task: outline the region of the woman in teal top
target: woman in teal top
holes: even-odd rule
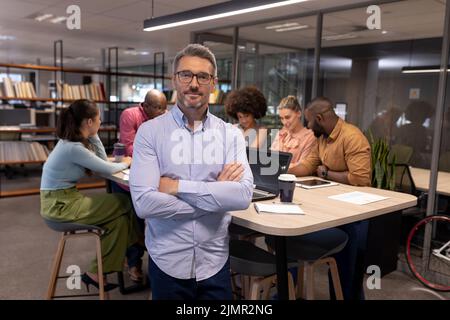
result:
[[[41,182],[41,215],[47,219],[99,226],[106,231],[101,238],[103,265],[103,270],[105,274],[122,270],[126,249],[137,240],[136,226],[131,204],[129,198],[121,194],[103,194],[90,197],[85,196],[76,189],[76,184],[79,179],[92,172],[107,174],[112,174],[127,168],[131,162],[131,158],[127,157],[120,163],[108,162],[103,145],[97,134],[101,122],[98,108],[93,101],[85,100],[77,100],[66,109],[62,110],[57,124],[57,135],[60,139],[44,165]],[[83,275],[82,279],[88,287],[90,283],[98,288],[97,263],[95,258],[89,271]],[[115,285],[105,285],[105,290],[113,289]]]

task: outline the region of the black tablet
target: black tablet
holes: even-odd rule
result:
[[[337,185],[338,184],[333,182],[317,179],[311,179],[307,180],[297,181],[297,185],[298,185],[304,188],[315,188],[327,186]]]

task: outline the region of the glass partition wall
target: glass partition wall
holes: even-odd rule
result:
[[[434,125],[434,112],[437,100],[439,73],[432,73],[425,70],[419,72],[418,68],[438,67],[440,62],[445,8],[445,3],[422,0],[411,0],[380,5],[381,13],[381,30],[368,30],[366,24],[367,15],[366,8],[361,8],[324,14],[320,70],[319,94],[327,97],[346,106],[346,120],[356,125],[367,133],[371,132],[376,138],[385,137],[391,145],[395,145],[400,162],[423,168],[430,168],[432,140]]]
[[[288,95],[295,95],[303,105],[306,101],[308,65],[312,63],[311,57],[308,57],[308,48],[313,45],[316,30],[315,25],[315,17],[311,17],[274,21],[239,28],[236,54],[233,58],[233,42],[234,30],[231,28],[215,30],[213,35],[209,33],[200,35],[201,43],[209,47],[216,55],[223,56],[223,48],[225,44],[219,47],[215,42],[208,41],[207,39],[218,39],[222,37],[227,44],[229,49],[227,59],[231,64],[235,58],[237,60],[236,87],[239,88],[251,85],[260,89],[266,97],[268,105],[267,115],[260,122],[269,128],[279,128],[281,124],[277,116],[277,107],[282,98]]]
[[[409,0],[405,1],[374,1],[371,5],[378,5],[380,12],[380,28],[372,30],[367,26],[371,13],[367,13],[367,4],[333,8],[318,12],[269,20],[252,25],[248,23],[233,28],[208,30],[208,34],[225,36],[229,38],[230,51],[229,62],[238,61],[230,67],[237,69],[236,88],[254,84],[264,93],[269,105],[268,115],[261,121],[271,128],[280,128],[276,106],[285,95],[296,95],[303,106],[316,96],[326,96],[336,103],[336,111],[339,116],[360,128],[368,137],[381,138],[387,141],[398,165],[402,164],[401,182],[396,181],[397,190],[419,196],[419,204],[412,215],[402,214],[401,244],[405,245],[407,236],[414,224],[425,216],[439,214],[450,215],[449,194],[450,182],[442,190],[442,183],[436,183],[433,176],[442,181],[450,171],[450,77],[443,90],[440,67],[443,54],[449,54],[444,37],[446,16],[450,20],[449,1]],[[450,227],[433,224],[430,229],[413,237],[415,261],[424,266],[434,245],[450,240]],[[450,269],[449,264],[431,267],[434,277],[450,279]],[[403,248],[399,251],[400,269],[407,270],[404,252]],[[438,170],[430,169],[438,153]],[[437,132],[440,136],[440,144],[433,146]],[[439,109],[443,100],[444,112],[439,117]],[[410,168],[411,174],[406,173],[406,168]],[[415,168],[421,173],[418,177]]]

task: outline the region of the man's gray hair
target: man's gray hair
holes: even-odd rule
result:
[[[174,60],[173,65],[173,69],[174,73],[177,71],[178,65],[182,57],[186,56],[197,57],[202,58],[207,60],[212,63],[213,69],[213,74],[216,78],[217,74],[217,67],[216,60],[214,55],[210,50],[210,49],[202,45],[198,44],[190,44],[187,46],[179,52],[177,54]]]

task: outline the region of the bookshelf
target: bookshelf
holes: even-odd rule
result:
[[[53,112],[53,121],[50,121],[53,126],[55,125],[57,116],[59,109],[65,107],[72,102],[78,99],[90,99],[101,105],[99,106],[104,114],[102,118],[103,122],[116,125],[119,117],[119,111],[124,108],[118,105],[132,105],[140,103],[140,101],[134,101],[113,99],[118,101],[111,101],[111,78],[116,76],[116,83],[119,77],[126,77],[160,79],[169,79],[169,77],[156,76],[152,74],[138,72],[138,73],[111,71],[94,70],[74,68],[70,68],[59,66],[48,66],[29,64],[22,64],[0,63],[0,73],[4,68],[6,71],[6,75],[0,83],[0,105],[6,103],[11,103],[14,109],[15,103],[26,104],[29,109],[39,109],[42,104],[50,104]],[[53,80],[54,82],[52,87],[38,84],[35,77],[34,81],[19,81],[15,83],[7,76],[16,69],[21,70],[27,70],[33,72],[41,72],[54,73]],[[66,74],[73,74],[93,75],[97,76],[97,80],[90,78],[90,83],[81,83],[80,79],[78,84],[69,84],[70,80],[65,82]],[[114,130],[109,130],[107,138],[107,145],[104,147],[111,148],[111,132],[115,141],[117,135],[117,125]],[[56,81],[57,77],[56,73],[60,73],[60,80]],[[50,112],[49,111],[36,111],[39,113]],[[114,95],[119,96],[118,91]]]
[[[89,98],[99,104],[102,114],[102,121],[104,125],[99,129],[99,135],[105,145],[107,152],[111,150],[112,144],[116,141],[120,112],[129,106],[137,104],[143,101],[130,101],[123,97],[136,97],[137,95],[129,95],[121,94],[123,88],[119,88],[119,80],[134,84],[139,83],[144,83],[151,86],[152,82],[156,86],[157,81],[161,81],[163,90],[168,96],[168,101],[175,96],[170,88],[170,81],[165,81],[168,87],[164,87],[164,80],[170,80],[171,77],[142,72],[118,71],[117,62],[113,69],[108,61],[107,70],[96,70],[65,67],[61,64],[57,67],[55,55],[55,66],[27,64],[0,63],[0,74],[5,74],[0,79],[0,112],[7,110],[12,112],[28,110],[30,114],[29,119],[37,119],[38,115],[43,121],[38,125],[37,121],[21,121],[4,124],[0,120],[0,143],[6,143],[9,139],[8,147],[16,149],[13,156],[0,159],[0,169],[6,169],[5,173],[12,172],[10,166],[19,166],[30,165],[31,169],[44,163],[56,140],[55,131],[56,118],[60,110],[79,98]],[[214,109],[223,109],[224,92],[216,92],[214,103]],[[5,87],[4,79],[11,74],[22,74],[21,79],[8,81],[8,91]],[[43,148],[39,158],[28,156],[37,148]],[[30,194],[30,189],[24,190],[12,191],[12,195]],[[91,84],[100,85],[100,90],[93,91]],[[35,126],[19,126],[24,123],[31,123]],[[0,197],[5,195],[0,185]],[[220,81],[224,86],[230,81]]]
[[[0,80],[0,175],[6,175],[8,181],[22,171],[25,178],[12,181],[5,184],[6,180],[0,182],[0,197],[40,193],[37,182],[32,183],[32,189],[25,181],[37,181],[36,172],[46,160],[57,139],[55,133],[56,118],[60,110],[79,98],[88,98],[98,103],[101,110],[107,110],[111,119],[111,112],[117,111],[121,105],[134,104],[138,102],[121,99],[114,101],[109,100],[111,90],[104,85],[108,83],[113,75],[140,78],[154,78],[152,74],[102,71],[27,64],[20,64],[0,63],[0,71],[3,75]],[[99,133],[106,146],[117,136],[117,127],[114,123],[110,125],[104,121],[105,125],[100,128]],[[93,183],[89,181],[78,186],[80,188],[105,186],[103,181]],[[56,74],[74,74],[76,76],[60,77],[60,82],[56,81]],[[98,85],[94,93],[91,83]],[[89,82],[85,83],[85,78],[90,78]],[[68,89],[72,91],[70,95]]]

